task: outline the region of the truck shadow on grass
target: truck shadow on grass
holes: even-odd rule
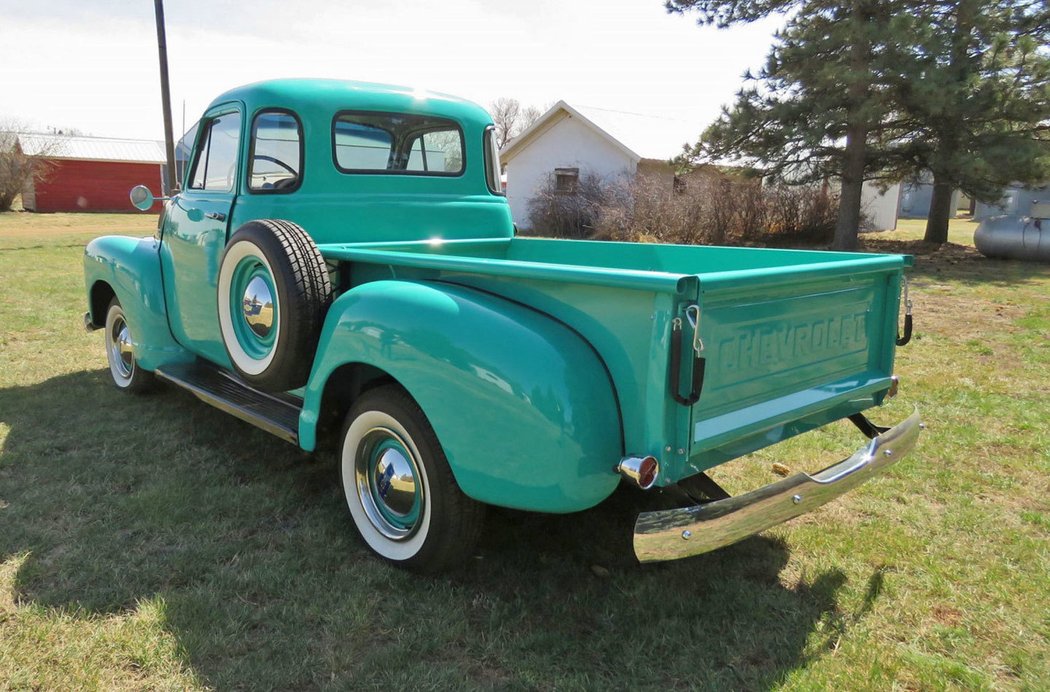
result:
[[[856,613],[843,613],[837,602],[846,577],[832,569],[785,585],[780,575],[789,558],[785,544],[762,536],[712,554],[678,562],[640,566],[632,561],[623,493],[591,511],[562,517],[493,510],[477,557],[455,574],[431,579],[406,574],[373,558],[351,528],[331,456],[310,457],[179,392],[165,389],[144,399],[124,396],[108,385],[108,373],[97,371],[61,376],[37,385],[0,390],[0,423],[8,428],[0,459],[0,560],[25,555],[13,584],[15,602],[73,614],[90,624],[95,615],[128,614],[151,602],[162,616],[155,626],[178,644],[174,654],[202,685],[281,688],[372,686],[769,688],[834,645],[845,629],[870,608],[881,588],[881,572],[871,576],[863,604]],[[134,642],[120,642],[140,684],[162,663],[145,658]]]

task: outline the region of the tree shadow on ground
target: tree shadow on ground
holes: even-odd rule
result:
[[[677,562],[638,566],[630,555],[630,496],[620,493],[591,511],[564,517],[492,510],[478,556],[457,573],[437,578],[418,577],[390,567],[371,556],[351,528],[330,454],[310,457],[171,388],[145,398],[128,397],[110,388],[104,370],[58,377],[40,384],[0,390],[0,422],[9,427],[0,458],[0,558],[29,553],[16,577],[17,599],[86,616],[129,612],[144,598],[162,602],[165,630],[177,640],[186,665],[209,686],[285,688],[371,686],[758,688],[771,687],[832,645],[854,619],[863,615],[881,589],[881,573],[872,574],[865,603],[858,613],[844,614],[836,604],[846,576],[834,568],[785,586],[779,576],[789,557],[785,544],[762,536],[708,555]]]
[[[970,285],[1008,286],[1044,280],[1050,272],[1050,265],[1038,262],[989,258],[984,256],[973,246],[948,243],[942,245],[927,243],[921,240],[909,241],[889,240],[878,238],[864,238],[863,250],[872,252],[915,255],[914,273],[922,281],[935,280],[957,281]]]
[[[1002,287],[1043,281],[1050,272],[1050,265],[1045,262],[990,258],[983,255],[973,246],[949,242],[941,244],[927,242],[923,240],[902,240],[883,237],[882,233],[861,233],[859,240],[859,252],[913,255],[915,263],[913,268],[907,273],[922,282],[935,281],[956,281],[969,285],[986,285]],[[759,246],[784,249],[835,250],[830,245],[812,244],[774,237]]]

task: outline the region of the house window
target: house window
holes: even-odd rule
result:
[[[555,168],[555,191],[560,194],[575,194],[578,188],[579,172],[579,168]]]

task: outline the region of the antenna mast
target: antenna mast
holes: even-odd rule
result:
[[[162,100],[165,132],[165,143],[167,166],[164,178],[164,196],[169,196],[178,191],[175,181],[175,156],[168,70],[163,0],[154,0],[158,43]]]

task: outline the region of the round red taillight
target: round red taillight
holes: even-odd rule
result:
[[[659,473],[659,463],[655,457],[649,456],[644,457],[630,456],[622,459],[614,469],[639,488],[646,490],[653,486]]]
[[[648,489],[655,483],[659,470],[659,465],[656,459],[650,456],[645,458],[640,465],[638,476],[638,484],[643,489]]]

